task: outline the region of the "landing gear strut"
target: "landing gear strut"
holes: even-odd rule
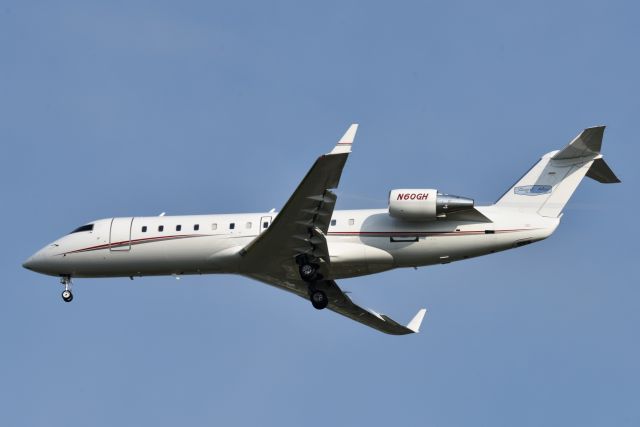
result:
[[[62,276],[60,280],[61,283],[65,288],[61,295],[62,295],[62,299],[66,302],[71,302],[73,299],[73,295],[70,288],[71,286],[71,277],[69,276]]]

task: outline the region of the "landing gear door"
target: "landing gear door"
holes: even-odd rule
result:
[[[262,216],[260,222],[260,233],[264,232],[270,226],[272,219],[272,217],[270,216]]]
[[[128,217],[126,218],[113,218],[111,224],[110,231],[109,246],[111,251],[129,251],[131,248],[131,230],[133,219],[133,217]]]

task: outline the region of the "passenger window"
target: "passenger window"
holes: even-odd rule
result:
[[[348,222],[350,226],[354,225],[355,224],[355,220],[353,219],[349,219],[349,222]]]
[[[252,227],[252,222],[247,222],[246,224],[246,228],[249,229],[253,228]]]
[[[177,225],[176,227],[176,231],[181,231],[181,225]]]
[[[143,233],[147,232],[147,226],[142,226],[141,230]]]
[[[164,230],[164,226],[162,225],[161,224],[158,228],[158,231],[161,232]]]
[[[335,220],[337,219],[332,219],[331,222],[331,226],[335,226],[337,221]]]
[[[194,226],[194,230],[197,231],[199,230],[199,224],[195,224]]]
[[[235,223],[230,223],[229,228],[229,229],[233,230],[235,227]]]
[[[264,229],[268,228],[269,224],[269,223],[265,221],[264,223],[263,221],[263,229]]]
[[[213,230],[217,230],[217,223],[212,223],[211,229]]]

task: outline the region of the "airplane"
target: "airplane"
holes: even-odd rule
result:
[[[387,209],[334,210],[337,199],[335,192],[359,125],[353,123],[330,152],[318,158],[280,211],[216,215],[133,217],[101,219],[85,224],[42,248],[24,262],[23,267],[39,273],[59,277],[64,289],[61,296],[66,303],[72,301],[71,278],[128,277],[225,273],[242,275],[309,299],[315,309],[328,309],[387,334],[402,335],[418,332],[426,312],[422,307],[406,326],[373,310],[358,305],[337,285],[336,280],[379,273],[393,269],[443,264],[520,247],[549,237],[559,225],[563,209],[585,175],[601,183],[621,182],[605,162],[600,152],[605,126],[586,128],[564,148],[546,154],[491,206],[475,206],[473,199],[442,193],[435,189],[395,189],[390,191]]]

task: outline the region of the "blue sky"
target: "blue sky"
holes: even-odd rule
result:
[[[1,262],[5,277],[0,309],[0,424],[9,426],[342,425],[504,426],[639,426],[640,361],[637,259],[638,118],[640,111],[639,7],[633,2],[166,2],[4,1],[0,5],[0,181],[4,202],[0,215],[5,228]],[[22,261],[41,246],[89,220],[115,216],[266,211],[281,207],[318,154],[328,151],[352,121],[362,124],[340,186],[338,208],[384,207],[388,189],[407,187],[435,188],[490,204],[542,154],[565,145],[584,127],[606,124],[604,155],[624,184],[609,187],[586,179],[568,205],[560,228],[550,239],[521,249],[449,265],[387,273],[340,282],[361,302],[405,322],[422,305],[430,309],[419,335],[390,338],[329,312],[317,312],[301,299],[246,279],[231,276],[76,280],[74,303],[63,304],[56,280],[21,269]]]

